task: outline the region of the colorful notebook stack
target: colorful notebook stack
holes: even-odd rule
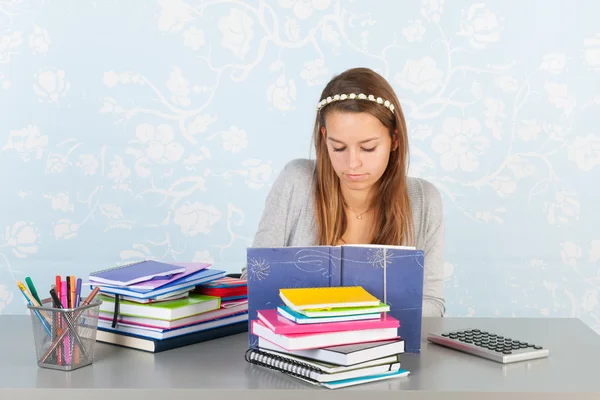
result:
[[[400,369],[399,354],[404,353],[404,341],[398,335],[399,321],[386,313],[390,308],[359,285],[345,287],[295,288],[280,289],[279,296],[283,304],[274,309],[257,310],[257,320],[251,321],[250,332],[258,337],[258,342],[247,351],[246,360],[251,363],[279,371],[316,385],[332,389],[409,375],[408,371]]]
[[[225,277],[225,271],[212,269],[210,264],[202,263],[166,263],[154,261],[143,261],[89,274],[90,285],[99,287],[101,301],[97,338],[98,341],[151,352],[158,352],[247,331],[248,310],[246,281]]]

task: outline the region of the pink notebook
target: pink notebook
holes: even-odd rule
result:
[[[333,346],[349,344],[371,342],[398,338],[398,328],[382,328],[358,330],[349,330],[334,332],[329,332],[294,334],[277,334],[273,332],[259,320],[253,320],[251,323],[251,333],[272,343],[287,350],[295,350],[312,349]]]
[[[272,331],[277,334],[302,334],[349,331],[350,330],[355,331],[369,329],[399,328],[399,321],[390,315],[383,313],[379,319],[332,322],[309,324],[298,324],[278,314],[277,310],[271,309],[266,310],[258,310],[257,313],[259,320]]]

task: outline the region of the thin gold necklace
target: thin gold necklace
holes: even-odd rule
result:
[[[344,203],[345,205],[356,214],[357,218],[358,219],[362,219],[362,215],[363,215],[367,213],[372,209],[374,208],[375,204],[373,204],[370,208],[365,211],[361,213],[360,213],[355,210],[345,202]]]

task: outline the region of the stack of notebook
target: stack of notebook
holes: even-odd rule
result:
[[[210,268],[210,264],[198,263],[165,263],[154,261],[143,261],[89,274],[90,285],[99,287],[101,304],[98,326],[97,341],[153,352],[158,352],[208,340],[247,331],[248,309],[247,296],[242,293],[246,282],[225,277],[225,271]],[[213,289],[213,295],[204,292],[209,292]]]
[[[334,389],[347,386],[408,375],[408,371],[400,369],[399,355],[404,352],[404,342],[398,335],[399,321],[388,314],[389,307],[360,286],[346,287],[300,288],[281,289],[279,295],[283,304],[274,309],[257,310],[257,320],[251,321],[251,333],[258,337],[258,343],[247,351],[246,358],[248,362],[289,374],[310,383]]]

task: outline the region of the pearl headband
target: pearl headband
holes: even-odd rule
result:
[[[333,96],[330,96],[320,101],[317,106],[317,111],[319,111],[328,104],[332,103],[332,102],[350,99],[354,99],[367,100],[375,102],[382,105],[387,108],[394,114],[394,105],[390,102],[379,97],[376,98],[374,95],[366,95],[362,93],[359,94],[351,93],[349,94],[337,94]]]

